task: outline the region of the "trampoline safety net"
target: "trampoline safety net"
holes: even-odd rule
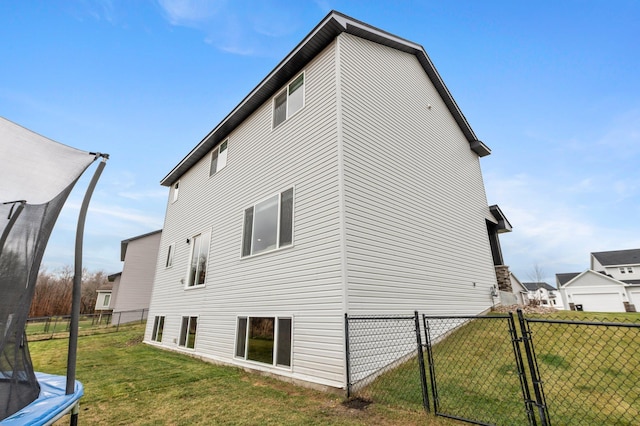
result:
[[[40,389],[32,367],[26,337],[25,328],[41,261],[51,232],[62,207],[77,180],[91,163],[96,159],[97,155],[59,144],[0,117],[0,421],[27,406],[38,397]]]

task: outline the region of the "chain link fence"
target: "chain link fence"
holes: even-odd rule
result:
[[[79,335],[85,335],[112,332],[117,332],[122,325],[137,324],[142,323],[147,320],[148,309],[135,310],[109,313],[102,313],[81,315],[79,319]],[[28,319],[25,330],[30,341],[44,340],[58,338],[69,338],[70,323],[71,319],[70,315],[62,316],[38,317]]]
[[[418,410],[424,409],[426,403],[423,399],[424,394],[421,376],[415,372],[424,371],[422,351],[417,350],[422,347],[417,311],[413,316],[345,316],[345,324],[347,336],[348,397],[370,401],[376,401]]]
[[[534,348],[537,367],[545,396],[550,425],[640,425],[640,323],[630,323],[620,322],[640,318],[636,315],[617,318],[613,321],[568,321],[538,318],[526,318]]]
[[[375,316],[345,317],[347,342],[348,388],[350,397],[406,408],[433,410],[438,415],[477,424],[498,425],[636,425],[640,423],[640,314],[621,314],[618,318],[605,314],[589,317],[583,313],[568,321],[566,312],[547,316],[524,316],[520,311],[517,317],[510,313],[477,317],[445,316],[412,316]]]

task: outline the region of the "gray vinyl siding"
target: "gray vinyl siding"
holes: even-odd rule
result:
[[[337,387],[343,386],[343,293],[341,267],[337,153],[334,45],[330,45],[305,68],[305,107],[275,129],[272,129],[272,104],[270,99],[229,135],[227,166],[213,176],[209,176],[209,156],[205,157],[180,178],[179,199],[174,203],[170,194],[161,244],[150,316],[166,315],[162,346],[176,349],[179,336],[181,316],[198,316],[198,328],[194,353],[211,359],[276,372],[282,375]],[[247,258],[241,258],[244,209],[289,187],[294,187],[294,211],[293,246]],[[292,369],[275,368],[234,358],[237,315],[262,316],[289,316],[293,318]],[[185,240],[202,232],[211,232],[209,255],[205,288],[185,289],[182,280],[186,280],[191,247]],[[166,251],[171,243],[175,243],[173,267],[165,268]],[[153,321],[149,321],[145,338],[149,342]]]
[[[388,313],[409,313],[415,310],[431,314],[479,313],[491,306],[490,289],[496,282],[485,223],[488,211],[478,156],[469,148],[469,144],[418,62],[415,56],[346,34],[339,35],[341,74],[342,140],[344,160],[345,227],[348,285],[348,310],[351,314]]]
[[[158,233],[130,241],[127,245],[126,257],[115,298],[114,312],[123,312],[144,309],[148,309],[150,301],[156,267],[161,234]],[[114,316],[113,321],[127,322],[141,319],[141,314],[136,312],[129,315],[122,314],[118,317]]]

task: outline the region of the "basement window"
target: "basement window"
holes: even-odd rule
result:
[[[181,330],[179,342],[179,346],[184,348],[195,349],[195,343],[197,328],[198,316],[183,316],[182,319]]]
[[[291,367],[292,318],[288,317],[238,317],[237,323],[236,346],[235,356],[247,360],[275,366]]]

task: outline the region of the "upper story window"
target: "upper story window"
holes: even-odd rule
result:
[[[293,187],[286,190],[252,206],[245,210],[244,219],[242,254],[243,257],[253,255],[291,245],[293,234]]]
[[[191,287],[203,285],[205,284],[208,256],[210,238],[208,233],[204,233],[199,235],[192,237],[190,243],[192,247],[187,287]]]
[[[174,253],[175,249],[175,244],[170,244],[167,251],[167,255],[165,267],[168,268],[172,266],[173,262]]]
[[[179,181],[175,183],[172,188],[173,192],[173,196],[172,201],[173,202],[177,201],[179,192],[179,183],[180,183]]]
[[[621,274],[625,274],[627,272],[625,267],[619,267],[619,271]]]
[[[211,156],[210,172],[210,176],[212,176],[219,171],[225,167],[227,162],[228,144],[228,140],[226,140],[223,142],[212,151]]]
[[[273,127],[276,127],[293,115],[298,111],[304,107],[304,73],[302,73],[281,92],[274,98],[273,111]]]
[[[111,296],[110,294],[106,294],[103,301],[103,307],[108,307],[110,303]]]
[[[628,273],[632,273],[634,272],[633,267],[627,267],[627,271]]]

